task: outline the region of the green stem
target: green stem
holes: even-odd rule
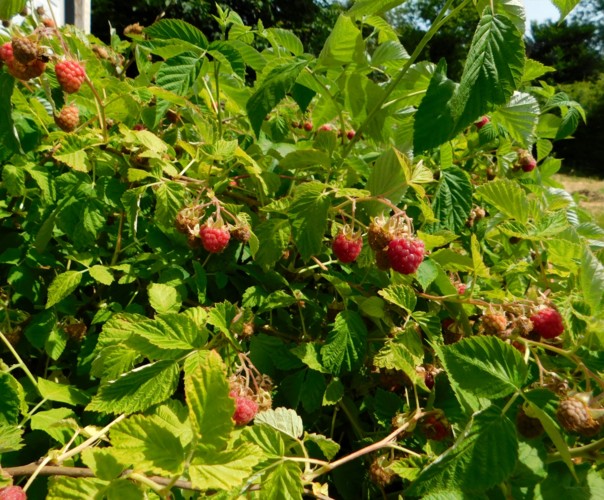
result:
[[[601,439],[592,443],[580,447],[574,448],[569,449],[570,456],[574,458],[578,458],[579,457],[594,460],[595,458],[594,453],[600,449],[604,448],[604,438]],[[549,454],[546,461],[549,463],[558,461],[563,460],[561,453],[557,452],[555,453]]]
[[[24,371],[26,375],[33,384],[37,391],[39,392],[38,384],[35,378],[22,359],[12,345],[5,336],[3,332],[0,331],[0,338],[11,353],[17,361],[19,367]]]

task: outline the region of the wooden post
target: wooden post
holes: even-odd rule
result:
[[[91,21],[91,0],[75,0],[74,4],[75,10],[75,26],[86,33],[90,33]]]

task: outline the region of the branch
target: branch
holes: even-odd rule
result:
[[[82,467],[52,466],[43,466],[37,474],[43,476],[64,476],[78,478],[89,478],[96,477],[92,470],[88,468]],[[146,476],[147,478],[160,485],[167,486],[171,484],[178,488],[195,491],[201,491],[200,489],[193,486],[191,482],[182,480],[177,480],[172,484],[172,479],[158,476]],[[2,468],[2,471],[12,476],[31,476],[40,466],[36,463],[32,463],[27,465],[12,467],[8,467]],[[129,477],[134,471],[130,469],[123,472],[119,477]]]

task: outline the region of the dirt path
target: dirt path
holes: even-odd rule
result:
[[[604,180],[585,177],[580,177],[558,174],[553,177],[558,182],[560,182],[569,193],[579,196],[580,206],[592,213],[596,220],[602,225],[604,222]]]

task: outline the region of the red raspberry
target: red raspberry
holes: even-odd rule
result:
[[[71,60],[67,60],[56,63],[55,68],[55,72],[59,83],[64,91],[68,93],[74,93],[78,91],[86,76],[85,70],[79,62]]]
[[[530,152],[526,150],[518,150],[518,166],[525,172],[529,172],[535,169],[537,165],[536,161]]]
[[[476,123],[475,121],[475,125],[479,131],[482,127],[483,127],[490,122],[490,120],[488,116],[482,116]]]
[[[0,500],[26,500],[27,498],[25,491],[21,487],[17,486],[10,486],[0,489]]]
[[[424,243],[420,240],[404,237],[393,239],[388,245],[388,256],[392,269],[403,274],[412,274],[417,270],[424,258]]]
[[[333,131],[334,129],[334,127],[330,124],[324,124],[320,126],[318,130],[320,132],[324,132]]]
[[[235,400],[236,407],[232,418],[235,422],[235,424],[240,426],[248,424],[255,416],[258,412],[258,406],[256,402],[249,398],[237,395],[236,391],[231,391],[229,395],[231,397]]]
[[[352,236],[342,232],[337,235],[332,244],[332,249],[337,258],[344,263],[350,263],[355,261],[361,251],[363,244],[362,238],[358,236]]]
[[[54,118],[56,123],[63,131],[67,132],[71,132],[76,129],[79,124],[79,109],[74,105],[65,105],[58,116],[57,114]]]
[[[311,131],[313,129],[313,125],[312,122],[306,121],[308,122],[304,122],[303,126],[304,130],[309,131]]]
[[[450,427],[448,422],[445,417],[438,417],[435,415],[430,415],[422,421],[421,428],[422,432],[427,439],[438,441],[442,441],[448,437],[450,433]]]
[[[533,324],[533,332],[535,332],[545,339],[551,339],[559,336],[564,332],[564,327],[561,315],[558,311],[550,307],[546,307],[538,311],[529,318]]]
[[[47,28],[55,28],[56,26],[54,20],[50,18],[43,18],[42,20],[42,24]]]
[[[348,140],[352,140],[355,136],[356,134],[354,130],[348,130],[346,134]]]
[[[219,227],[205,223],[200,229],[200,236],[204,249],[211,253],[221,253],[228,245],[230,238],[230,231],[225,227]]]
[[[11,42],[7,42],[1,46],[0,47],[0,59],[6,63],[9,64],[14,60],[13,48]]]
[[[467,289],[467,285],[464,283],[458,283],[456,286],[457,292],[459,295],[463,295],[466,293]]]

